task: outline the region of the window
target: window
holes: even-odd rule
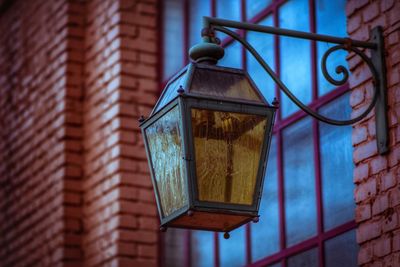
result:
[[[354,204],[353,199],[351,127],[337,127],[317,122],[306,115],[282,93],[250,54],[237,42],[220,33],[226,56],[218,64],[247,70],[268,101],[278,98],[281,104],[275,125],[261,205],[259,224],[251,223],[231,232],[231,239],[225,240],[220,233],[169,229],[164,235],[162,266],[208,267],[213,266],[264,266],[277,267],[316,266],[323,267],[356,266],[357,244],[355,239]],[[201,19],[202,14],[228,19],[246,21],[259,24],[339,36],[346,36],[345,0],[332,1],[326,0],[181,0],[164,0],[164,32],[173,31],[178,38],[163,38],[164,63],[169,57],[178,59],[163,66],[163,82],[185,65],[187,53],[185,49],[200,41]],[[348,86],[334,87],[325,80],[319,66],[324,51],[330,48],[330,44],[250,32],[240,32],[256,49],[299,99],[321,113],[337,119],[349,118],[350,112]],[[328,69],[333,77],[341,78],[333,71],[338,64],[346,66],[345,53],[338,52],[328,60]]]

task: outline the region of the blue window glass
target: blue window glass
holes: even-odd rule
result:
[[[279,229],[278,194],[277,196],[278,188],[277,161],[276,155],[277,157],[276,141],[275,137],[272,138],[270,150],[262,198],[259,212],[260,218],[259,222],[255,224],[251,224],[251,234],[252,256],[252,260],[256,261],[278,251],[279,251]]]
[[[247,52],[247,69],[250,75],[269,103],[271,103],[275,95],[275,84],[271,77],[267,73],[254,58],[251,53]],[[266,34],[255,32],[247,32],[247,40],[256,50],[263,58],[272,69],[275,70],[275,64],[274,43],[274,39],[273,35]],[[263,20],[259,24],[267,26],[273,26],[273,20],[271,16],[270,16]]]
[[[357,257],[358,247],[356,240],[356,235],[354,230],[353,230],[346,233],[329,240],[325,242],[325,263],[326,267],[358,267],[357,261]]]
[[[252,18],[262,10],[267,7],[272,3],[272,0],[246,0],[246,16],[247,20],[250,20]]]
[[[243,226],[236,229],[230,233],[230,239],[223,239],[223,233],[219,234],[220,256],[220,267],[237,267],[245,265],[245,227]]]
[[[320,137],[320,153],[322,184],[324,231],[328,230],[340,225],[353,219],[354,215],[355,204],[353,198],[353,194],[354,186],[352,177],[353,173],[352,146],[351,140],[352,126],[346,126],[338,127],[323,123],[319,123]],[[335,119],[350,119],[351,108],[349,104],[349,96],[347,93],[319,110],[320,113]]]
[[[235,20],[240,21],[241,19],[241,1],[239,0],[216,0],[216,14],[218,18],[226,19],[231,20]]]
[[[191,267],[206,267],[213,266],[214,262],[213,258],[214,250],[214,233],[210,232],[202,231],[192,231],[191,236],[191,249],[192,247],[191,256]]]
[[[178,71],[182,67],[184,63],[183,44],[183,1],[179,0],[167,0],[164,2],[163,27],[163,79],[166,80]]]
[[[186,250],[185,249],[185,239],[187,234],[187,230],[178,229],[170,228],[163,236],[164,243],[163,246],[164,249],[163,254],[163,262],[165,263],[164,267],[184,267],[185,265]]]
[[[285,129],[283,132],[283,142],[284,192],[286,227],[286,236],[287,248],[313,236],[316,234],[316,207],[315,184],[315,177],[313,157],[313,139],[311,119],[307,117]]]
[[[306,104],[310,102],[312,94],[311,77],[311,47],[310,41],[284,37],[280,37],[280,44],[281,76],[282,80],[295,96],[301,101]],[[309,32],[309,12],[308,1],[291,1],[280,8],[279,17],[279,25],[281,28],[285,28]],[[281,108],[282,116],[285,117],[300,109],[281,91],[282,96],[281,101]]]
[[[317,32],[321,34],[333,35],[340,37],[346,37],[346,21],[345,10],[346,0],[340,0],[335,1],[325,0],[318,0],[316,3],[316,8],[317,12],[316,14]],[[333,46],[332,44],[317,42],[318,88],[319,96],[327,93],[335,88],[335,86],[329,83],[323,76],[320,66],[322,57],[326,50]],[[328,59],[327,64],[327,69],[332,77],[338,80],[342,79],[342,75],[335,72],[335,68],[340,65],[342,65],[348,69],[346,58],[347,52],[342,50],[333,53]]]
[[[234,41],[226,47],[225,48],[225,53],[224,57],[220,60],[219,59],[218,65],[227,67],[236,68],[242,68],[242,63],[241,50],[242,48],[240,43],[236,41]]]
[[[318,265],[318,252],[317,248],[313,248],[313,249],[303,252],[289,258],[287,262],[287,266],[290,267],[317,267]]]
[[[281,267],[281,263],[276,263],[272,265],[268,265],[267,267]]]
[[[198,43],[202,41],[201,38],[201,31],[203,27],[203,16],[210,16],[211,12],[211,5],[210,0],[190,0],[189,14],[189,18],[190,22],[189,25],[189,48]]]

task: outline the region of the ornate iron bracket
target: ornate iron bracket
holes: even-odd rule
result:
[[[208,17],[203,18],[204,27],[202,34],[204,43],[193,47],[189,52],[192,59],[205,59],[214,58],[217,60],[223,56],[223,49],[216,44],[218,41],[215,37],[214,31],[220,31],[230,36],[241,43],[254,57],[279,87],[298,107],[311,116],[320,121],[334,125],[350,125],[360,121],[366,117],[375,106],[376,126],[376,135],[378,151],[381,155],[389,151],[388,145],[389,143],[388,131],[387,108],[387,90],[384,45],[382,31],[381,27],[374,28],[371,32],[371,37],[368,42],[319,34],[297,31],[266,26]],[[337,44],[325,52],[321,61],[321,66],[324,77],[332,84],[337,86],[345,84],[348,80],[349,76],[349,72],[344,66],[340,65],[336,67],[336,73],[343,75],[342,79],[337,80],[332,77],[327,70],[326,63],[329,56],[334,52],[338,50],[345,50],[353,52],[365,62],[371,72],[374,89],[372,101],[362,114],[354,118],[347,120],[337,120],[326,117],[316,112],[303,103],[294,95],[291,92],[278,76],[252,46],[243,38],[238,34],[226,27],[238,29],[292,37],[316,41],[320,41]],[[363,51],[359,48],[370,49],[370,57]]]

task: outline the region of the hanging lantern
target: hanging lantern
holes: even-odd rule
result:
[[[173,227],[228,232],[252,220],[258,220],[258,213],[275,111],[275,107],[269,105],[245,71],[237,69],[215,66],[216,61],[223,56],[223,50],[215,44],[202,44],[201,49],[192,49],[191,56],[193,61],[168,82],[148,119],[141,118],[141,127],[143,135],[162,228]],[[208,46],[206,55],[204,46]]]

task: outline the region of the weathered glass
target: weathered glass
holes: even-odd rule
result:
[[[245,227],[240,227],[242,228],[235,229],[235,231],[230,232],[230,237],[228,240],[223,238],[223,233],[219,234],[220,258],[220,267],[241,267],[246,265],[246,254],[245,237],[246,239],[245,232]]]
[[[277,141],[274,136],[271,141],[270,150],[264,184],[264,189],[262,192],[262,197],[259,210],[260,220],[257,224],[251,224],[251,235],[252,255],[252,259],[256,261],[279,251],[279,214],[278,191],[278,176],[277,169],[278,171],[277,154]],[[264,244],[261,246],[258,244]]]
[[[233,68],[238,68],[238,69],[242,68],[241,56],[242,48],[241,44],[237,41],[235,41],[228,45],[229,46],[224,47],[225,53],[224,57],[220,60],[218,62],[218,66],[228,67]]]
[[[284,191],[286,244],[289,247],[307,239],[317,234],[317,219],[315,185],[315,176],[313,154],[313,145],[312,122],[310,116],[284,129],[282,136],[283,137],[284,187]]]
[[[172,228],[165,232],[162,237],[164,253],[162,253],[162,259],[165,267],[185,267],[185,241],[187,234],[187,230],[177,229]]]
[[[354,219],[355,203],[353,197],[354,184],[353,179],[353,165],[352,130],[352,126],[345,126],[339,127],[330,125],[323,123],[319,123],[320,141],[320,153],[322,188],[323,217],[324,229],[325,231],[329,230]],[[345,119],[349,118],[352,110],[349,104],[349,94],[347,93],[334,101],[326,105],[318,110],[322,114],[337,119]]]
[[[290,267],[306,267],[304,266],[311,267],[317,267],[318,265],[318,248],[314,248],[307,251],[298,254],[289,258],[287,262],[287,266]]]
[[[192,249],[190,254],[191,258],[191,267],[206,267],[213,266],[214,260],[210,255],[213,255],[215,247],[214,244],[214,233],[202,231],[191,231],[191,247]]]
[[[246,16],[248,22],[251,19],[262,10],[269,6],[272,2],[272,0],[247,0],[246,2],[245,0],[246,6]],[[269,49],[272,51],[273,51],[273,49]]]
[[[320,0],[315,2],[317,11],[316,14],[316,29],[318,34],[332,35],[340,37],[347,37],[346,28],[346,16],[345,12],[346,0],[338,0],[334,1],[328,0]],[[347,52],[348,51],[340,50],[331,54],[327,61],[327,69],[332,77],[339,80],[343,78],[342,74],[337,74],[335,70],[337,66],[342,65],[348,68],[348,65],[346,60]],[[322,73],[322,68],[318,67],[318,91],[319,95],[325,94],[335,89],[335,86],[329,83],[324,77]],[[335,44],[331,44],[322,42],[317,42],[317,64],[320,65],[322,57],[326,50]]]
[[[184,174],[183,153],[180,122],[181,120],[178,106],[177,105],[146,129],[146,135],[154,174],[156,182],[156,188],[160,199],[163,217],[170,215],[175,211],[183,207],[187,202],[187,194],[185,189]]]
[[[184,61],[183,53],[180,52],[184,49],[183,44],[184,38],[182,34],[183,28],[183,14],[184,6],[183,1],[179,0],[164,0],[163,18],[162,29],[164,33],[163,36],[163,41],[162,52],[164,60],[163,61],[163,79],[166,79],[170,77],[181,68]],[[171,60],[172,57],[175,60]]]
[[[342,267],[344,266],[349,267],[358,267],[357,260],[357,252],[359,251],[359,247],[356,240],[356,234],[354,229],[350,231],[345,233],[341,235],[335,237],[325,242],[325,267]]]
[[[188,26],[189,26],[189,47],[191,47],[202,41],[201,32],[203,25],[202,20],[203,16],[210,16],[211,14],[211,1],[209,0],[189,0],[189,18],[190,22]]]
[[[198,197],[200,201],[220,202],[251,205],[253,202],[253,194],[255,186],[262,146],[264,139],[267,119],[263,116],[219,111],[197,109],[193,108],[191,113],[192,121],[192,127],[196,161],[196,171],[198,191]]]
[[[209,96],[214,96],[228,98],[232,98],[236,99],[253,101],[262,102],[261,98],[257,92],[251,84],[249,80],[245,75],[241,73],[227,72],[219,70],[214,70],[197,68],[195,72],[193,78],[193,83],[192,81],[190,92],[192,92]],[[203,82],[207,80],[207,83]]]
[[[267,74],[263,68],[254,57],[251,53],[247,51],[246,62],[247,66],[247,70],[251,77],[266,99],[271,102],[275,96],[275,83],[271,77]],[[247,40],[275,72],[275,54],[273,48],[275,44],[274,41],[275,37],[272,35],[249,31],[246,35]],[[273,26],[273,17],[271,14],[257,24],[265,26]],[[255,2],[259,3],[258,1]]]
[[[308,104],[311,100],[311,45],[311,41],[288,37],[280,37],[280,69],[281,79],[294,95],[303,103]],[[307,1],[287,1],[279,10],[279,26],[284,28],[309,32],[310,31],[309,14],[309,5]],[[299,110],[299,107],[292,101],[281,90],[281,111],[282,117],[286,117]]]

